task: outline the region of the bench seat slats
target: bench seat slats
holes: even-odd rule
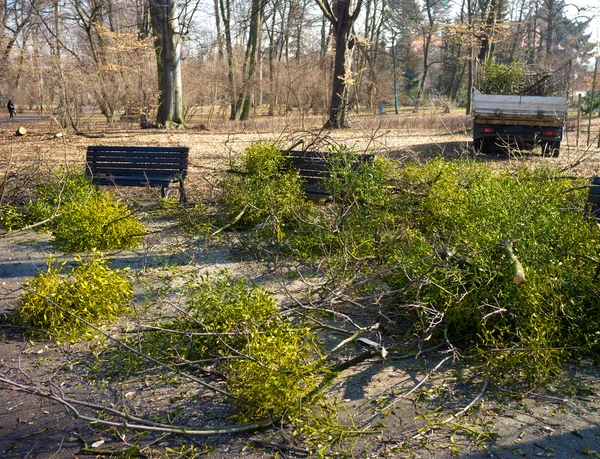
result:
[[[88,163],[88,164],[93,171],[94,174],[99,173],[106,173],[112,171],[130,171],[133,173],[138,173],[145,170],[151,171],[156,170],[161,170],[168,171],[168,174],[172,174],[185,173],[186,171],[180,165],[166,164],[159,164],[131,163],[133,164],[121,163],[114,164],[108,163]]]
[[[189,157],[185,156],[178,157],[174,156],[155,155],[157,156],[139,155],[134,156],[130,155],[116,155],[112,156],[106,155],[98,156],[100,155],[88,155],[87,157],[88,161],[95,162],[107,161],[110,162],[136,162],[134,161],[152,163],[157,162],[161,162],[181,164],[187,163]]]
[[[100,185],[105,185],[109,186],[113,185],[124,186],[135,186],[139,187],[143,185],[152,187],[163,186],[170,184],[171,182],[169,179],[165,180],[154,179],[150,179],[142,181],[138,179],[130,177],[101,177],[94,181],[95,184]]]
[[[170,147],[148,146],[88,146],[87,151],[90,152],[128,152],[136,154],[153,153],[185,153],[189,152],[189,147]]]
[[[358,170],[361,164],[373,160],[376,155],[370,154],[361,154],[300,151],[296,150],[284,151],[284,156],[288,159],[292,167],[297,168],[301,177],[305,183],[305,191],[309,194],[323,195],[327,196],[332,194],[325,187],[325,183],[331,176],[335,169],[335,165],[336,161],[352,161],[351,166],[353,170]]]
[[[135,155],[127,154],[125,155],[88,155],[87,157],[88,161],[131,161],[162,162],[185,163],[188,161],[188,157],[183,155],[181,156],[165,156],[164,154],[156,155]]]
[[[187,174],[189,153],[189,147],[162,147],[122,146],[89,146],[86,155],[86,175],[91,177],[93,183],[101,185],[135,186],[142,187],[146,186],[155,187],[161,186],[164,197],[166,189],[174,182],[179,182],[180,199],[185,202],[185,195],[183,187],[183,181]]]
[[[594,194],[589,194],[588,197],[588,202],[592,203],[593,204],[599,204],[600,206],[600,195]]]
[[[140,172],[111,170],[113,171],[101,172],[94,173],[94,180],[108,178],[126,178],[130,180],[137,180],[145,182],[149,179],[157,181],[164,181],[169,182],[174,179],[174,174],[167,171],[159,170],[161,171],[142,171]]]
[[[589,191],[587,200],[591,205],[591,215],[595,220],[595,221],[600,223],[600,176],[596,176],[592,178],[592,184],[589,188]]]

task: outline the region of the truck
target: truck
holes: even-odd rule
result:
[[[568,102],[568,78],[562,78],[563,85],[562,94],[544,95],[544,87],[552,86],[552,90],[556,93],[556,83],[550,84],[548,73],[546,77],[530,85],[518,94],[497,94],[485,93],[476,89],[474,90],[472,100],[473,132],[474,150],[488,154],[494,142],[500,145],[516,145],[520,148],[528,148],[533,149],[536,145],[540,145],[544,156],[558,157],[567,114]],[[562,66],[559,74],[564,75],[567,66]]]

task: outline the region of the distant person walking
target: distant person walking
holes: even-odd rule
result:
[[[10,118],[14,118],[16,114],[16,112],[13,104],[11,100],[9,100],[7,104],[7,108],[9,112]]]

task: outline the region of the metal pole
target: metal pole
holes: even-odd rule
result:
[[[581,94],[578,94],[577,115],[577,120],[576,141],[576,146],[579,146],[580,126],[581,120],[581,102],[582,98]]]
[[[598,62],[598,55],[595,60],[594,71],[593,76],[591,93],[589,109],[588,129],[587,132],[587,146],[591,145],[590,144],[591,130],[591,124],[595,99],[595,90],[597,74]]]
[[[396,58],[395,41],[395,34],[392,34],[392,48],[393,70],[393,84],[394,92],[395,110],[395,114],[399,113],[398,95],[397,74]]]

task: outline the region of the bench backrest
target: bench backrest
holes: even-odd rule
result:
[[[100,185],[145,186],[164,186],[174,179],[183,180],[187,174],[189,147],[149,147],[127,146],[88,146],[86,160],[86,175],[92,178],[93,182]]]
[[[300,175],[306,181],[306,192],[312,194],[330,195],[331,193],[325,187],[324,182],[330,177],[335,165],[335,161],[334,157],[340,158],[340,153],[316,152],[289,150],[284,153],[284,156],[289,159],[292,165],[299,170]],[[374,160],[374,154],[356,154],[348,153],[348,158],[352,158],[351,168],[357,170],[362,163]]]
[[[591,205],[591,213],[594,218],[597,222],[600,222],[600,177],[597,176],[592,178],[592,184],[589,189],[588,201]]]

